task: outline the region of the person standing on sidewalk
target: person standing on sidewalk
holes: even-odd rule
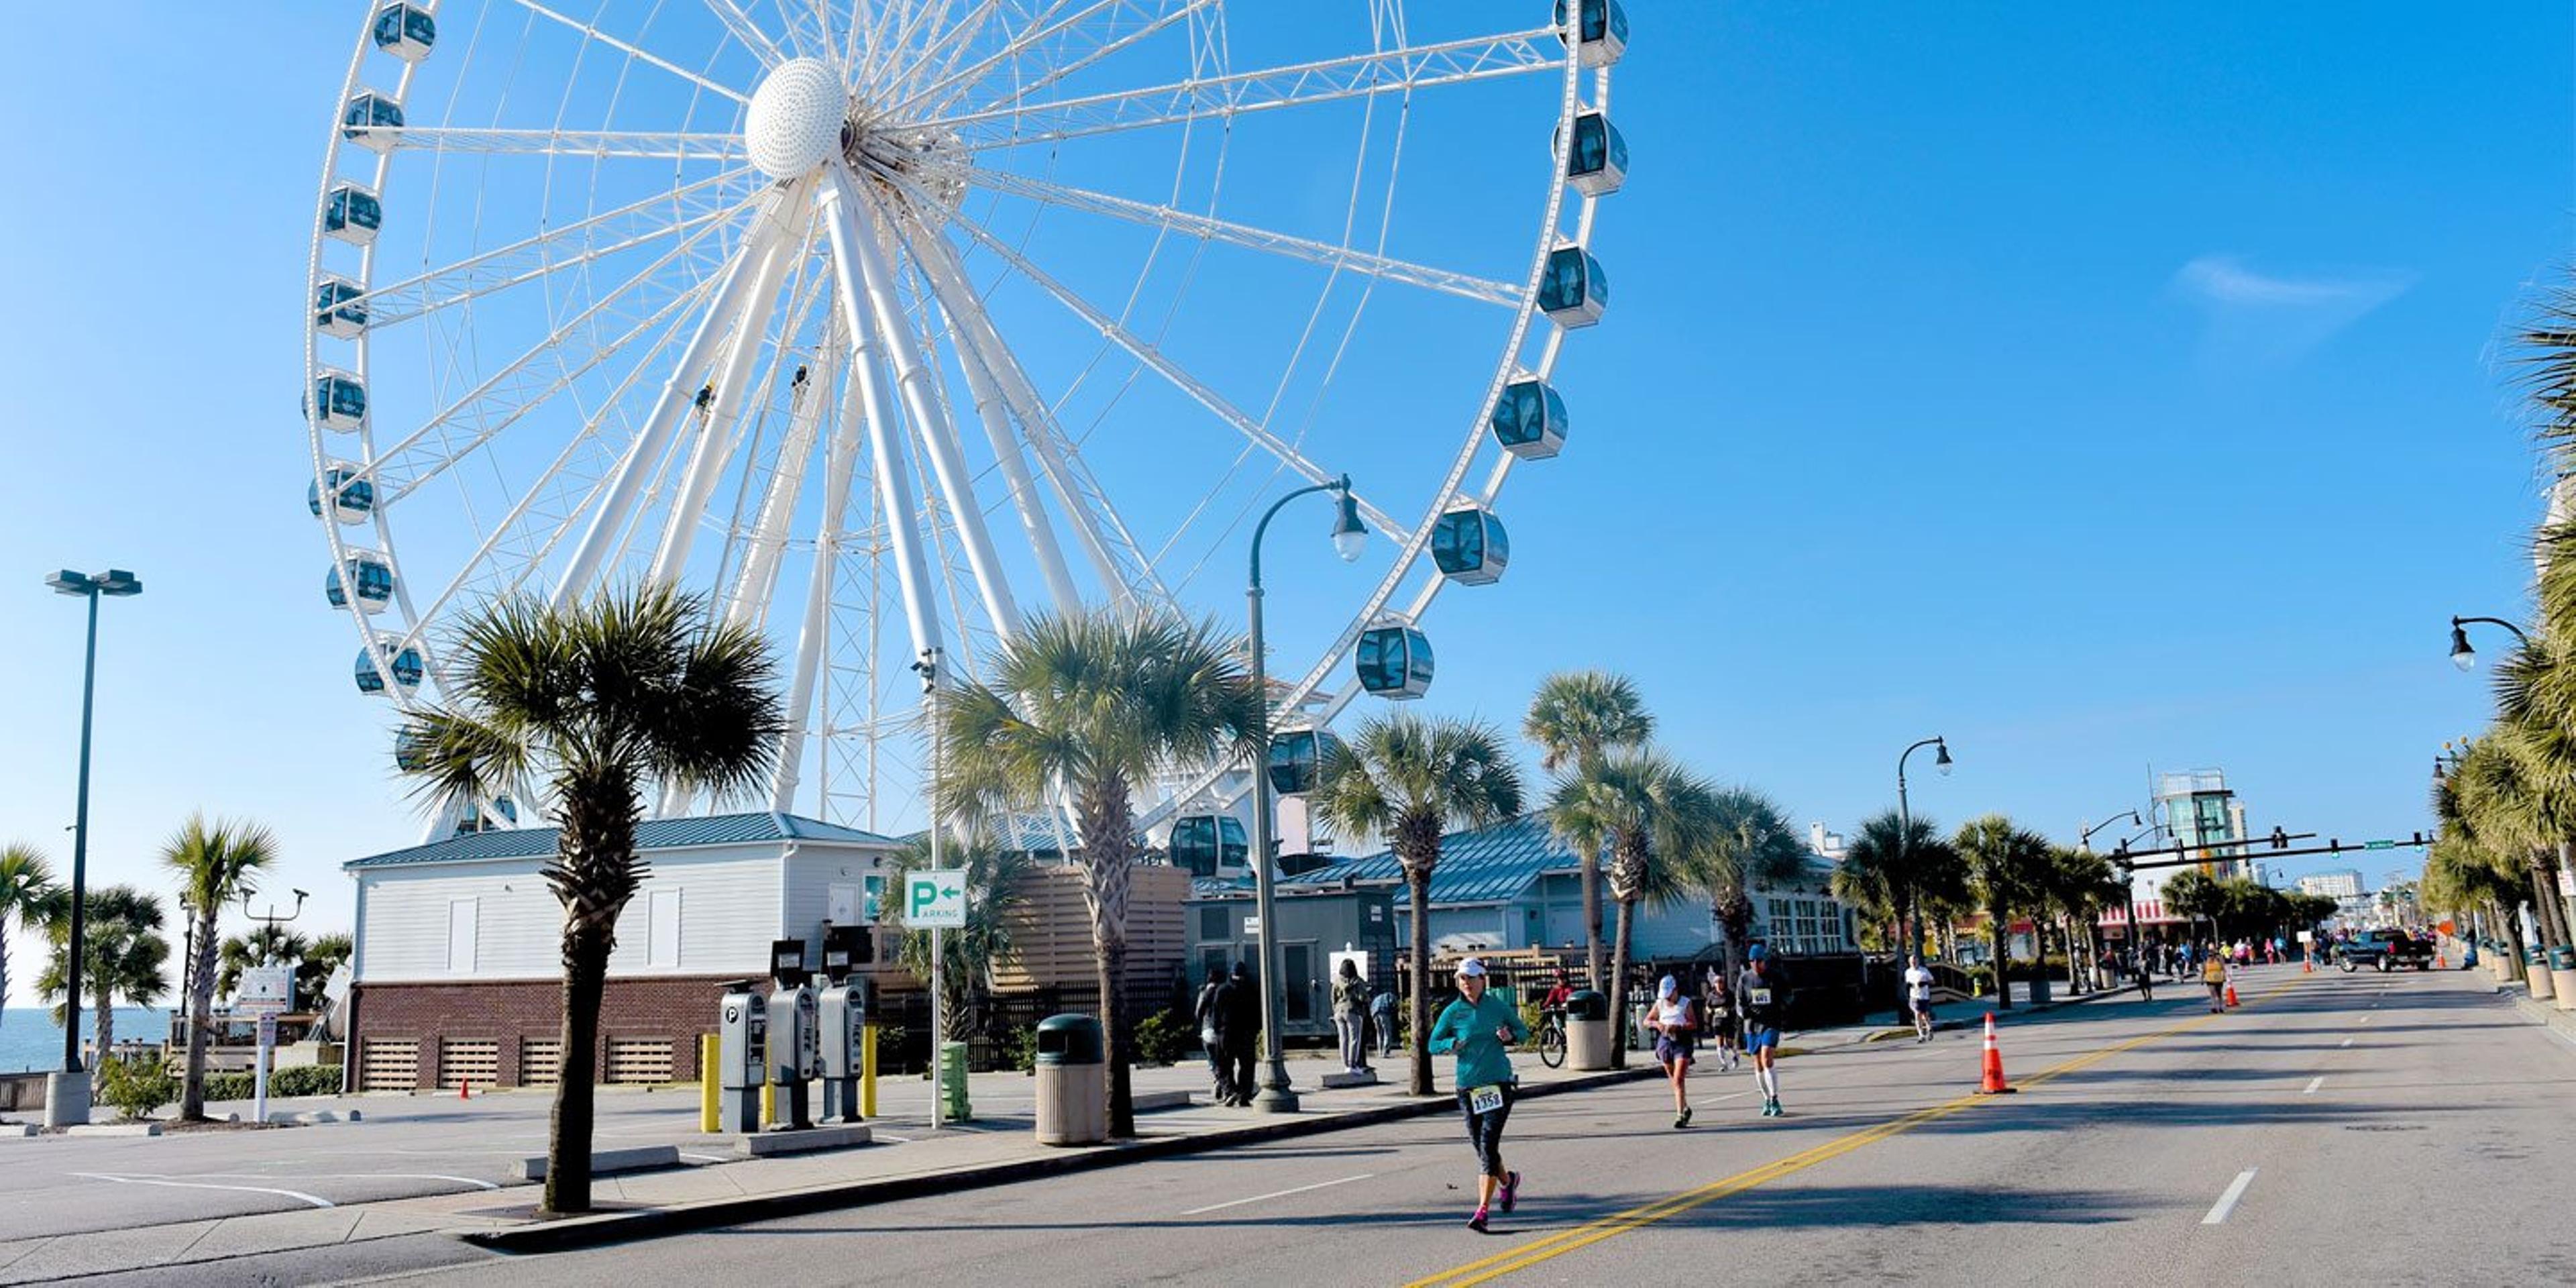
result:
[[[1478,1163],[1477,1205],[1467,1224],[1482,1234],[1496,1199],[1506,1214],[1514,1210],[1521,1175],[1505,1168],[1499,1147],[1517,1086],[1505,1047],[1528,1039],[1529,1031],[1516,1009],[1488,991],[1485,967],[1478,958],[1463,959],[1456,970],[1460,996],[1442,1010],[1427,1038],[1430,1054],[1454,1053],[1456,1093]]]
[[[1233,1092],[1232,1104],[1239,1107],[1249,1106],[1258,1088],[1255,1075],[1255,1050],[1259,1036],[1261,1020],[1260,995],[1246,963],[1238,961],[1234,965],[1224,993],[1226,1020],[1222,1033]]]
[[[1346,957],[1342,962],[1333,992],[1337,1034],[1346,1071],[1356,1075],[1368,1069],[1364,1032],[1368,1001],[1368,985],[1359,975],[1355,960]]]
[[[1934,1033],[1931,992],[1934,978],[1918,956],[1909,955],[1907,967],[1902,976],[1904,991],[1918,1037],[1918,1043],[1931,1041]]]
[[[1694,1058],[1697,1020],[1691,1000],[1683,995],[1678,978],[1668,975],[1660,979],[1656,999],[1649,1007],[1645,1023],[1656,1033],[1655,1055],[1666,1074],[1674,1096],[1675,1129],[1685,1128],[1693,1115],[1687,1096],[1687,1077]]]
[[[1370,1001],[1371,1022],[1375,1031],[1378,1053],[1383,1056],[1393,1055],[1397,1048],[1397,1039],[1395,1017],[1395,996],[1391,989],[1379,991]]]
[[[1233,1104],[1234,1092],[1225,1044],[1226,1006],[1225,978],[1221,970],[1211,967],[1196,1002],[1195,1016],[1206,1059],[1213,1079],[1213,1103]]]
[[[1716,1043],[1721,1071],[1733,1070],[1739,1061],[1740,1020],[1736,1013],[1735,1002],[1721,966],[1713,963],[1706,972],[1700,1008],[1701,1021]]]
[[[1768,966],[1766,948],[1758,943],[1748,947],[1748,961],[1737,982],[1738,1005],[1744,1017],[1744,1041],[1754,1063],[1755,1078],[1763,1096],[1763,1117],[1783,1116],[1774,1064],[1787,1000],[1786,980]]]

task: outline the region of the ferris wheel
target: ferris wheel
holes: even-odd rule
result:
[[[1423,618],[1444,585],[1494,582],[1510,556],[1497,499],[1515,463],[1555,456],[1569,420],[1554,378],[1567,335],[1601,318],[1610,284],[1591,247],[1596,204],[1622,184],[1627,151],[1607,112],[1628,23],[1616,0],[1365,0],[1228,6],[1216,0],[378,0],[367,4],[332,117],[314,212],[303,333],[311,508],[328,544],[324,598],[357,626],[356,688],[409,709],[442,691],[447,633],[495,596],[572,597],[645,578],[671,580],[773,638],[787,663],[790,733],[770,805],[868,828],[903,815],[917,788],[919,657],[972,676],[1027,615],[1093,604],[1230,604],[1249,512],[1281,488],[1347,476],[1373,540],[1331,610],[1273,628],[1279,705],[1319,729],[1358,696],[1418,697],[1433,672]],[[1165,783],[1147,826],[1225,785]]]

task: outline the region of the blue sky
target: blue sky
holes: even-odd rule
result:
[[[1579,410],[1569,450],[1505,492],[1514,562],[1501,584],[1446,594],[1431,619],[1442,669],[1427,707],[1512,721],[1536,678],[1560,666],[1613,665],[1639,679],[1683,754],[1837,829],[1892,803],[1894,753],[1917,736],[1947,735],[1959,772],[1919,782],[1915,808],[1945,823],[1997,809],[2056,834],[2144,802],[2149,768],[2224,767],[2259,827],[2378,837],[2421,829],[2430,756],[2483,720],[2487,689],[2443,662],[2446,615],[2522,611],[2537,478],[2503,343],[2536,287],[2563,271],[2571,253],[2570,18],[2562,8],[2509,5],[2449,23],[2402,5],[1982,6],[1638,4],[1614,107],[1635,159],[1593,242],[1618,285],[1609,319],[1571,344],[1560,382]],[[318,604],[324,548],[302,502],[306,445],[292,406],[309,201],[357,5],[244,6],[179,33],[165,11],[49,5],[21,13],[0,98],[17,198],[0,204],[0,260],[12,293],[0,333],[18,363],[0,473],[0,678],[0,836],[36,841],[68,864],[80,638],[78,608],[37,584],[53,566],[134,568],[148,592],[105,610],[92,879],[147,879],[152,848],[196,807],[273,824],[315,930],[346,925],[349,892],[335,865],[418,833],[383,768],[382,713],[349,688],[350,627]],[[1478,194],[1434,184],[1403,191],[1402,233],[1478,223]],[[1312,552],[1280,563],[1284,616],[1347,596]],[[1416,397],[1399,361],[1357,367],[1353,392],[1396,406]],[[1232,614],[1229,572],[1194,585],[1195,603]]]

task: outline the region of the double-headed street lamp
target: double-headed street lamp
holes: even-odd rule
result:
[[[2455,616],[2451,618],[2451,640],[2449,656],[2455,667],[2465,672],[2474,669],[2477,655],[2468,640],[2465,625],[2471,623],[2493,624],[2510,631],[2526,646],[2531,642],[2528,634],[2513,622],[2500,618],[2484,616]]]
[[[2139,953],[2143,963],[2141,936],[2140,908],[2135,898],[2134,873],[2123,864],[2122,876],[2126,896],[2124,903],[2127,914],[2127,937],[2129,949]],[[2080,826],[2079,851],[2090,854],[2090,836],[2124,818],[2132,827],[2143,827],[2144,823],[2137,811],[2132,809],[2109,817],[2100,823],[2089,826]]]
[[[1310,493],[1331,492],[1338,496],[1337,517],[1330,534],[1334,550],[1346,562],[1356,560],[1363,551],[1368,530],[1360,518],[1347,474],[1333,481],[1297,489],[1279,498],[1261,518],[1252,537],[1248,591],[1250,675],[1257,702],[1256,723],[1251,741],[1249,770],[1252,786],[1251,856],[1255,873],[1264,1068],[1254,1106],[1266,1112],[1294,1112],[1300,1106],[1284,1064],[1279,1017],[1281,1006],[1274,898],[1270,785],[1268,779],[1271,727],[1264,647],[1261,548],[1270,520],[1289,502]]]
[[[1916,751],[1926,746],[1937,747],[1936,770],[1945,777],[1951,772],[1953,760],[1941,735],[1911,743],[1901,754],[1897,763],[1897,778],[1900,800],[1900,832],[1898,844],[1898,866],[1907,883],[1906,898],[1913,957],[1920,958],[1924,948],[1917,886],[1907,862],[1911,839],[1910,814],[1905,766],[1908,758]]]
[[[85,870],[98,610],[100,596],[124,597],[141,593],[140,580],[125,570],[112,569],[95,575],[61,569],[44,582],[60,594],[84,597],[87,601],[87,623],[68,938],[63,1068],[48,1090],[48,1125],[64,1125],[87,1121],[88,1095],[80,1059],[78,1031],[85,944]],[[77,1095],[77,1113],[70,1101]]]

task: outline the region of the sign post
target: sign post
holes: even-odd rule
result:
[[[932,935],[933,1075],[932,1125],[935,1131],[943,1124],[945,1072],[941,1049],[944,1029],[944,931],[965,928],[967,886],[965,869],[930,868],[907,873],[904,894],[904,925],[911,929],[929,929]]]
[[[292,995],[294,967],[291,963],[272,963],[245,969],[233,1009],[235,1013],[257,1016],[257,1051],[254,1068],[254,1123],[267,1122],[267,1090],[271,1053],[275,1044],[277,1015],[288,1009]]]

